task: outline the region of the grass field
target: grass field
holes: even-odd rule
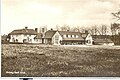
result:
[[[79,77],[88,76],[86,77],[93,76],[120,76],[120,47],[118,46],[59,46],[45,45],[41,45],[23,44],[2,44],[1,57],[2,61],[1,66],[2,69],[1,70],[2,77],[44,77]]]

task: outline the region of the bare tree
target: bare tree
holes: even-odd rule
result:
[[[65,24],[61,27],[60,26],[61,31],[66,31],[71,29],[69,25]]]
[[[84,33],[86,29],[85,26],[81,26],[80,28],[79,26],[79,32]]]
[[[96,25],[89,27],[88,30],[91,35],[95,35],[100,34],[98,29],[97,25]]]
[[[80,27],[78,25],[77,27],[73,27],[72,26],[71,31],[75,32],[79,32],[80,31]]]
[[[112,23],[114,24],[111,24],[111,29],[112,35],[117,35],[117,31],[119,28],[119,26],[120,24],[116,23]]]
[[[102,25],[102,35],[106,35],[107,33],[107,26],[106,25]]]
[[[60,28],[60,27],[57,23],[56,28],[59,32]]]
[[[119,29],[120,24],[115,22],[112,24],[111,25],[111,29],[112,35],[116,35],[117,33],[118,28]],[[116,12],[111,14],[114,16],[114,20],[115,18],[117,22],[119,20],[120,22],[120,11]]]
[[[114,19],[120,20],[120,11],[119,11],[115,13],[112,13],[112,15],[116,18]]]

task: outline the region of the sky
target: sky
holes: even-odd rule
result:
[[[56,25],[62,26],[62,25],[66,24],[72,27],[79,26],[85,26],[89,27],[92,25],[103,25],[101,24],[109,25],[116,20],[113,19],[113,16],[110,14],[113,12],[118,12],[116,11],[120,10],[120,0],[1,0],[1,34],[7,34],[16,29],[23,29],[26,25],[27,27],[32,29],[41,27],[43,26],[47,26],[49,30],[51,28],[55,28]]]

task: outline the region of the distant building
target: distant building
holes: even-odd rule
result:
[[[92,45],[92,36],[88,33],[73,32],[69,31],[62,31],[50,30],[46,32],[45,35],[44,40],[45,38],[44,43],[48,44],[61,45],[79,45],[83,44]]]
[[[34,43],[44,43],[44,41],[43,34],[41,33],[37,33],[37,34],[34,39]]]
[[[24,29],[20,29],[14,30],[10,33],[9,34],[10,39],[9,41],[13,43],[39,43],[46,44],[61,45],[86,45],[84,44],[88,45],[92,45],[93,41],[92,37],[87,31],[84,33],[77,32],[65,31],[59,31],[51,29],[52,30],[44,31],[43,27],[42,30],[42,32],[40,33],[38,33],[38,29],[36,27],[35,30],[31,29],[28,29],[26,26]]]
[[[1,38],[1,43],[4,44],[9,43],[8,35],[2,35]]]
[[[24,29],[20,29],[14,30],[10,33],[9,34],[10,38],[10,42],[19,43],[34,43],[34,39],[37,34],[38,34],[36,30],[38,29],[34,30],[32,29],[28,29],[26,26]]]
[[[114,43],[111,39],[111,36],[109,35],[92,35],[93,40],[93,44],[96,45],[112,45],[110,46],[114,45]]]

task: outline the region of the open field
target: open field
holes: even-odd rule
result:
[[[51,76],[51,77],[55,76],[59,77],[63,76],[62,77],[70,76],[68,77],[85,76],[120,76],[120,47],[118,46],[59,46],[45,45],[19,44],[2,44],[2,53],[1,57],[2,61],[1,66],[2,70],[2,77],[20,77],[24,76],[29,77],[47,77]]]

